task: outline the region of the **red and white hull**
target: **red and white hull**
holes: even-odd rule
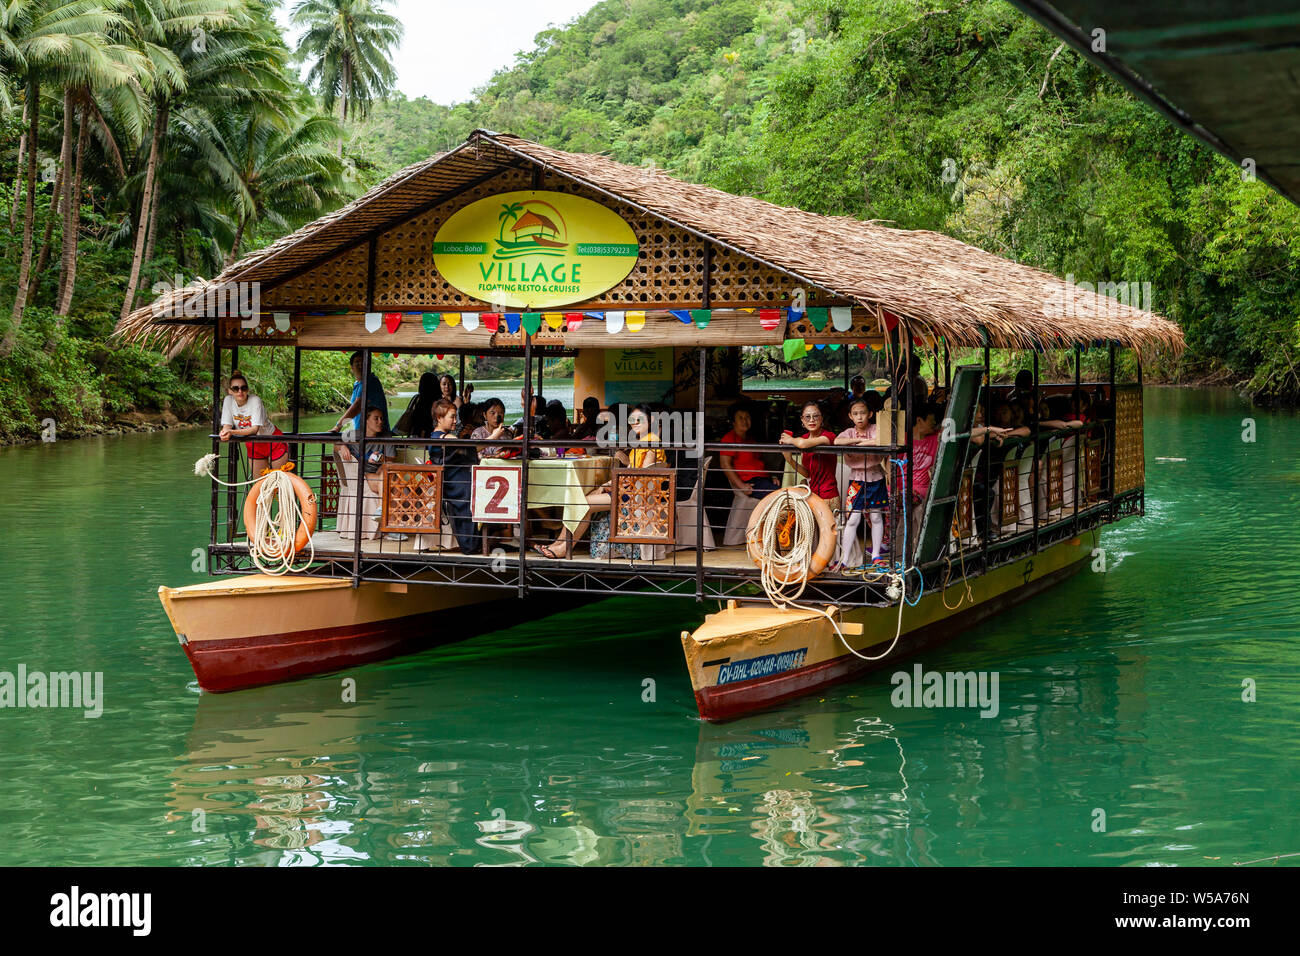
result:
[[[350,579],[255,575],[217,580],[179,588],[159,587],[159,597],[203,689],[218,692],[278,682],[365,663],[461,639],[475,632],[473,618],[482,619],[482,604],[515,595],[510,589],[441,587],[427,584],[364,582],[354,589]]]

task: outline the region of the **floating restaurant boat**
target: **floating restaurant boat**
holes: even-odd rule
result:
[[[545,614],[559,601],[615,598],[595,610],[617,627],[617,596],[647,593],[720,605],[680,638],[701,716],[721,721],[805,695],[915,654],[1049,588],[1087,566],[1103,525],[1145,512],[1140,351],[1183,346],[1174,323],[939,234],[810,213],[675,180],[665,174],[478,129],[461,146],[401,172],[349,205],[242,259],[213,280],[172,291],[124,320],[120,335],[167,344],[207,340],[213,355],[213,455],[225,463],[211,486],[210,583],[160,590],[162,603],[203,689],[223,691],[328,671],[465,636],[467,620],[482,628]],[[596,439],[546,439],[525,415],[521,435],[495,440],[355,436],[349,463],[337,435],[299,432],[298,371],[303,350],[358,351],[366,384],[375,353],[508,356],[524,359],[524,408],[541,388],[545,361],[571,356],[575,404],[592,395],[613,415]],[[293,350],[295,368],[293,426],[283,437],[320,519],[276,574],[256,574],[260,554],[289,544],[253,517],[258,496],[284,484],[240,489],[243,438],[217,441],[224,379],[250,346]],[[743,386],[744,348],[781,347],[790,358],[818,348],[842,352],[847,386],[850,363],[874,359],[893,380],[872,445],[823,445],[814,453],[836,456],[839,495],[816,501],[781,462],[778,435],[796,422],[799,402],[821,399],[832,415],[846,389],[810,381],[776,395]],[[877,563],[858,553],[847,568],[824,567],[844,526],[847,455],[882,455],[890,475],[891,540]],[[1034,417],[1016,441],[996,441],[979,427],[1008,396],[990,377],[991,351],[1032,349]],[[927,492],[912,509],[915,422],[923,401],[916,352],[933,356],[943,423]],[[781,489],[761,501],[727,484],[721,459],[739,451],[768,461]],[[1073,381],[1039,382],[1039,356],[1055,349],[1073,354]],[[753,411],[752,438],[721,443],[728,409],[743,399]],[[515,222],[548,240],[535,261],[500,243]],[[512,530],[512,546],[483,553],[460,546],[485,525]],[[627,404],[653,403],[653,444],[625,431]],[[532,546],[582,533],[591,521],[592,545],[569,544],[569,557],[547,557]],[[379,442],[395,448],[370,485],[355,468]],[[1106,380],[1082,381],[1082,353],[1103,350]],[[1138,351],[1137,381],[1117,380],[1117,353]],[[257,301],[248,316],[208,306]],[[1063,404],[1078,412],[1068,424],[1045,416]],[[650,467],[637,467],[647,446],[663,453]],[[1085,415],[1074,397],[1087,394],[1094,411]],[[544,203],[555,215],[524,219]]]

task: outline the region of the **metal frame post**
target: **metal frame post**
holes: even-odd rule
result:
[[[362,352],[361,389],[359,396],[360,428],[358,429],[356,522],[354,552],[353,587],[358,587],[361,580],[362,535],[364,524],[364,495],[367,483],[365,474],[366,454],[366,424],[369,393],[368,385],[371,372],[371,350],[365,347]]]
[[[1032,551],[1037,554],[1039,550],[1038,536],[1039,524],[1039,514],[1040,440],[1042,412],[1039,379],[1040,374],[1038,350],[1035,346],[1033,353],[1033,388],[1034,426],[1033,430],[1032,485],[1030,492],[1032,505]]]
[[[988,571],[990,540],[992,532],[993,516],[991,512],[992,497],[991,478],[992,441],[987,432],[984,443],[984,499],[980,506],[985,515],[982,542],[984,573]],[[993,408],[993,400],[989,341],[987,328],[981,328],[984,338],[985,422],[986,428],[992,426]],[[999,470],[999,483],[1001,480],[1001,471]]]
[[[705,495],[704,482],[703,456],[697,462],[697,480],[695,492],[696,504],[696,602],[703,601],[703,580],[704,572],[702,539]],[[707,349],[702,347],[698,351],[699,378],[698,389],[697,428],[700,434],[700,443],[699,447],[703,448],[702,435],[705,418],[706,396]]]
[[[227,531],[226,536],[228,542],[233,543],[238,527],[236,491],[234,484],[238,478],[238,460],[242,445],[237,441],[230,441],[227,458],[227,517],[226,521]],[[230,366],[231,376],[238,368],[238,346],[230,346],[231,362]]]
[[[528,505],[530,446],[533,420],[531,409],[533,401],[533,394],[531,382],[532,364],[532,342],[530,333],[524,332],[524,398],[521,464],[521,500],[519,534],[518,596],[523,597],[527,592],[526,568],[528,548]],[[569,547],[575,546],[577,542],[572,542]]]
[[[295,435],[299,434],[300,426],[300,413],[301,399],[300,392],[301,370],[301,349],[295,345],[292,399],[292,431]],[[302,467],[302,446],[295,442],[292,447],[292,460],[296,469],[301,475]]]

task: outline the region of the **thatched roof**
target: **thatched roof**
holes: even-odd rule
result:
[[[987,338],[994,347],[1054,347],[1076,342],[1114,340],[1131,347],[1183,348],[1182,331],[1167,319],[1067,283],[1050,274],[992,254],[936,232],[903,230],[845,217],[820,215],[675,179],[656,169],[629,166],[598,155],[568,153],[509,135],[477,129],[463,145],[401,171],[350,204],[249,255],[222,272],[213,282],[259,281],[272,284],[305,271],[513,166],[546,169],[751,257],[829,295],[905,318],[914,334],[942,336],[954,345],[980,345]],[[131,339],[193,337],[206,331],[198,327],[160,325],[157,316],[170,312],[206,284],[195,283],[133,313],[119,325],[117,333]]]

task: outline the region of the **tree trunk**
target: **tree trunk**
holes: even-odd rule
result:
[[[66,221],[66,212],[64,207],[66,186],[71,173],[71,157],[73,134],[73,97],[71,87],[65,87],[63,99],[63,125],[59,164],[55,180],[49,213],[36,266],[31,279],[31,288],[38,288],[40,280],[48,263],[56,215]]]
[[[158,213],[160,202],[161,189],[155,186],[153,198],[150,210],[148,231],[144,256],[144,261],[147,265],[153,261],[157,227]],[[169,125],[169,107],[165,105],[162,107],[161,132],[160,141],[165,142]]]
[[[225,262],[226,269],[233,264],[238,258],[240,246],[247,221],[246,217],[241,217],[234,239],[231,250]]]
[[[15,346],[26,303],[27,286],[32,263],[35,204],[34,199],[36,175],[36,161],[39,138],[39,81],[33,78],[29,82],[29,119],[26,192],[24,211],[24,230],[21,262],[17,284],[17,290],[9,328],[0,344],[0,358],[10,356]]]
[[[20,137],[17,155],[15,182],[10,220],[11,233],[16,228],[19,207],[22,195],[23,170],[27,139],[28,111],[25,103],[22,115],[22,123],[23,131]]]
[[[82,105],[75,158],[75,172],[68,198],[62,253],[61,290],[56,315],[62,318],[68,316],[75,288],[81,209],[81,194],[85,148],[88,140],[89,126],[87,119],[87,105]]]
[[[148,229],[148,217],[153,198],[154,182],[159,154],[161,109],[156,113],[147,166],[139,219],[136,226],[135,243],[132,265],[120,315],[123,321],[131,313],[139,281]]]

